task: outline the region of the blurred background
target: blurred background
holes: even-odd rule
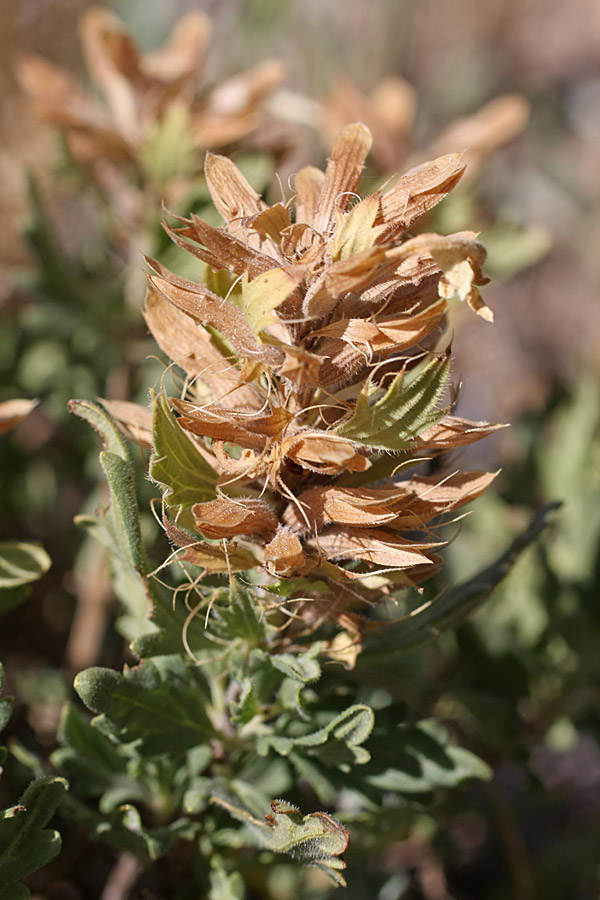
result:
[[[363,119],[374,131],[375,145],[364,179],[369,191],[395,173],[443,153],[467,149],[469,168],[461,184],[422,227],[443,232],[476,229],[489,251],[485,299],[496,315],[493,326],[461,309],[453,312],[454,380],[460,387],[458,415],[508,423],[512,426],[452,459],[456,466],[502,469],[494,490],[478,501],[447,553],[447,577],[459,582],[496,556],[537,506],[557,499],[565,503],[541,542],[521,560],[487,606],[469,623],[407,663],[412,699],[421,712],[442,716],[496,770],[494,783],[440,798],[433,822],[418,822],[387,854],[356,863],[347,897],[410,898],[590,900],[599,896],[600,780],[600,453],[598,442],[600,411],[600,5],[594,0],[454,0],[453,4],[418,0],[126,0],[104,5],[123,20],[142,52],[156,49],[184,14],[201,10],[212,22],[195,91],[194,141],[174,117],[166,126],[151,101],[140,101],[144,138],[107,162],[100,150],[115,146],[100,115],[101,143],[73,141],[72,119],[107,109],[106,84],[82,49],[78,22],[91,4],[75,0],[0,0],[1,182],[4,227],[0,253],[0,399],[39,398],[39,407],[0,443],[0,539],[39,540],[53,559],[51,570],[31,589],[4,594],[0,653],[19,703],[10,727],[25,741],[53,749],[57,717],[75,671],[92,664],[118,665],[124,653],[102,551],[86,544],[72,517],[101,503],[94,437],[67,416],[66,402],[75,396],[143,401],[161,371],[140,314],[144,290],[140,251],[184,266],[159,230],[161,200],[174,210],[212,215],[201,173],[204,149],[231,151],[257,190],[289,196],[288,178],[306,163],[322,164],[332,137],[345,122]],[[52,94],[50,81],[25,62],[38,53],[80,87],[83,96]],[[99,897],[75,865],[59,874],[74,898]],[[54,875],[40,882],[40,896],[52,897]],[[100,881],[111,860],[96,862]]]

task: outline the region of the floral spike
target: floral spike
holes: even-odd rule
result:
[[[436,477],[393,475],[400,462],[384,455],[401,452],[403,464],[417,465],[424,452],[441,451],[479,439],[499,427],[456,419],[440,403],[450,372],[450,350],[440,348],[448,300],[456,296],[490,319],[479,293],[485,250],[474,234],[404,236],[405,228],[455,185],[464,170],[460,155],[441,157],[400,178],[391,189],[360,199],[356,193],[372,138],[363,124],[348,125],[337,138],[325,173],[309,166],[296,176],[296,216],[292,200],[268,208],[229,159],[209,154],[205,176],[225,226],[215,228],[193,216],[168,231],[174,241],[206,263],[206,285],[182,279],[154,261],[146,316],[160,346],[190,377],[184,396],[169,400],[177,418],[167,417],[164,397],[158,428],[179,428],[186,442],[174,442],[172,435],[155,434],[162,457],[153,463],[154,477],[163,483],[169,535],[188,560],[209,571],[234,571],[247,559],[254,581],[266,587],[289,579],[302,585],[285,639],[328,618],[345,628],[358,598],[374,601],[367,579],[375,572],[388,593],[399,586],[415,585],[439,568],[437,524],[483,491],[493,476],[478,472]],[[177,479],[177,459],[169,460],[169,445],[185,459],[186,477]],[[179,508],[187,508],[183,519],[197,536],[174,526]],[[216,473],[212,482],[205,476],[204,465],[209,459]],[[198,446],[199,459],[189,459],[188,442]],[[322,584],[335,585],[332,592],[323,594]]]

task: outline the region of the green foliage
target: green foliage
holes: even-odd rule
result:
[[[109,414],[94,402],[83,400],[72,400],[69,405],[70,411],[87,420],[102,438],[104,447],[99,456],[100,462],[104,470],[110,491],[111,501],[109,511],[105,518],[109,530],[112,534],[114,545],[119,551],[121,556],[129,561],[142,575],[145,571],[146,565],[140,530],[138,507],[134,481],[132,460],[124,438]]]
[[[30,784],[17,805],[0,811],[0,900],[26,900],[30,895],[30,890],[21,883],[21,879],[43,867],[61,851],[61,837],[57,831],[45,828],[63,799],[69,784],[61,777],[41,777]],[[0,732],[6,727],[12,713],[14,701],[12,697],[1,697],[0,702]],[[5,678],[3,666],[0,662],[0,693],[3,689]],[[0,769],[6,758],[6,748],[0,746]]]
[[[441,420],[446,412],[437,408],[438,401],[449,377],[450,367],[450,356],[449,352],[431,361],[407,383],[403,373],[397,375],[387,389],[379,388],[374,390],[370,384],[359,396],[352,416],[337,427],[336,433],[355,442],[380,450],[400,451],[410,449],[414,439],[419,433]]]
[[[218,798],[214,798],[216,802],[220,803],[236,818],[248,824],[255,837],[267,848],[277,853],[288,853],[293,857],[322,869],[328,873],[337,884],[345,885],[345,881],[339,874],[339,870],[345,869],[345,862],[339,858],[348,845],[348,832],[333,818],[323,813],[313,813],[303,817],[298,809],[285,801],[275,799],[271,803],[271,813],[265,817],[266,821],[261,822],[244,810],[233,806]]]
[[[37,779],[27,788],[18,805],[4,810],[0,814],[0,900],[26,900],[30,895],[30,891],[20,883],[21,879],[45,865],[55,857],[60,850],[61,841],[58,832],[44,828],[61,802],[68,786],[64,779],[55,777]]]
[[[392,791],[405,795],[426,795],[441,787],[453,787],[468,778],[489,780],[492,776],[492,770],[473,753],[461,747],[450,745],[447,732],[437,720],[423,719],[414,725],[402,724],[385,731],[380,730],[380,738],[376,756],[377,763],[371,767],[366,776],[367,784],[383,791]]]
[[[162,117],[154,123],[140,151],[140,164],[145,176],[153,187],[158,190],[164,189],[173,179],[192,175],[197,165],[197,154],[194,147],[190,127],[190,115],[185,105],[173,105],[168,106]]]
[[[429,807],[466,779],[489,779],[489,766],[456,739],[485,754],[487,748],[471,718],[496,738],[500,729],[466,689],[456,688],[449,717],[433,707],[437,686],[420,692],[407,674],[428,672],[410,651],[430,643],[483,602],[545,522],[543,515],[490,566],[397,621],[380,622],[374,611],[355,670],[346,672],[327,655],[333,634],[327,625],[291,641],[284,617],[305,588],[335,603],[335,585],[299,578],[281,581],[265,590],[247,583],[246,576],[207,575],[190,563],[164,565],[153,574],[152,554],[136,494],[136,467],[120,429],[102,407],[81,399],[71,409],[94,426],[105,444],[99,457],[110,494],[96,515],[78,519],[108,552],[114,590],[126,614],[116,622],[138,660],[122,670],[97,666],[78,674],[74,687],[93,719],[77,704],[66,704],[49,765],[69,778],[73,791],[62,800],[64,813],[80,832],[137,857],[148,870],[165,855],[172,897],[241,900],[248,895],[279,897],[269,878],[282,854],[320,869],[340,885],[349,832],[354,860],[404,839]],[[186,275],[197,265],[167,243],[157,224],[155,199],[175,176],[191,176],[198,162],[190,152],[189,115],[182,107],[171,107],[147,136],[138,161],[153,196],[129,234],[104,205],[93,204],[94,234],[67,252],[33,182],[29,240],[42,266],[32,295],[44,298],[4,341],[31,393],[48,393],[47,407],[55,416],[66,396],[107,394],[106,385],[133,381],[131,365],[145,353],[132,291],[131,247],[138,245]],[[338,434],[373,450],[409,452],[420,432],[443,418],[438,405],[448,379],[449,353],[361,393],[353,414],[336,429]],[[0,837],[9,836],[8,857],[0,839],[0,900],[19,900],[29,894],[17,881],[44,863],[58,850],[59,836],[44,828],[67,787],[64,779],[45,774],[26,791],[21,806],[4,812]],[[162,391],[154,404],[151,478],[163,487],[166,512],[181,529],[191,527],[188,506],[216,495],[217,476],[180,427]],[[586,413],[560,426],[567,437],[544,467],[547,485],[558,471],[577,497],[572,532],[553,561],[552,572],[569,572],[579,602],[583,593],[581,567],[594,564],[597,511],[567,460],[582,469],[587,460],[578,442],[591,411],[586,400]],[[478,687],[501,677],[515,707],[525,694],[526,673],[516,672],[507,646],[496,648],[482,626],[461,626],[456,641],[465,658],[463,669]],[[281,269],[275,284],[269,272],[235,290],[257,334],[293,287]],[[377,204],[357,204],[330,249],[340,260],[373,245]],[[33,581],[48,565],[41,549],[21,563],[0,550],[0,582]],[[63,452],[65,469],[88,472],[86,439]],[[209,201],[205,182],[194,178],[182,193],[183,209]],[[15,756],[41,774],[47,765],[15,745]],[[269,161],[252,155],[245,162],[264,183]],[[290,865],[286,897],[300,895],[301,874]],[[573,538],[582,509],[590,524],[589,542]],[[398,461],[386,456],[369,471],[386,477]],[[565,640],[576,646],[574,630],[563,608],[559,612]],[[525,586],[529,608],[540,588],[539,571]],[[0,728],[8,721],[13,699],[0,698]],[[540,236],[526,244],[523,260],[540,253]],[[144,398],[153,379],[143,375],[133,393]],[[402,889],[391,879],[379,896],[399,896]],[[4,593],[0,612],[25,595]],[[534,639],[545,641],[552,628],[541,623]],[[453,724],[455,712],[460,728],[442,727],[438,715]],[[337,816],[322,812],[300,813],[322,805]],[[48,491],[47,511],[60,506]],[[406,610],[403,593],[393,598]]]
[[[499,560],[476,577],[401,621],[370,631],[356,671],[366,685],[378,683],[381,659],[389,660],[388,697],[378,699],[377,688],[363,687],[360,703],[341,678],[339,666],[322,666],[323,642],[316,639],[292,650],[280,645],[280,633],[251,585],[215,574],[198,583],[187,569],[170,602],[148,572],[133,484],[133,467],[120,432],[102,409],[86,402],[75,410],[93,423],[103,438],[102,464],[109,484],[111,505],[93,527],[111,553],[118,583],[124,572],[146,599],[152,631],[139,630],[132,645],[142,662],[120,673],[110,668],[91,668],[79,674],[74,684],[82,701],[96,715],[90,722],[75,706],[67,706],[60,725],[61,747],[52,754],[52,764],[72,780],[75,792],[69,813],[95,836],[148,861],[158,859],[181,841],[193,844],[206,864],[198,877],[207,895],[241,896],[241,885],[230,854],[246,844],[248,834],[264,848],[321,868],[340,884],[347,836],[343,821],[360,823],[360,829],[377,829],[378,812],[392,796],[401,811],[390,833],[399,834],[408,827],[407,808],[431,802],[440,788],[454,787],[466,779],[489,779],[489,767],[469,750],[455,745],[448,732],[432,718],[408,719],[392,680],[405,651],[436,636],[442,628],[452,625],[485,598],[546,521],[542,514]],[[163,397],[156,405],[154,478],[171,487],[174,504],[187,505],[201,490],[214,491],[214,480],[181,431],[173,432],[174,420]],[[408,385],[404,409],[421,420],[430,415],[447,376],[447,360],[437,360]],[[334,807],[342,792],[351,799],[352,814],[341,809],[335,819],[325,812],[301,816],[305,783],[326,808]],[[174,482],[171,460],[189,461],[187,482]],[[272,596],[292,594],[302,583],[276,585]],[[227,824],[225,811],[248,826],[237,832]],[[378,401],[386,411],[390,402],[387,393]],[[259,857],[246,867],[261,866]]]
[[[217,475],[200,454],[186,433],[178,426],[174,416],[169,407],[166,395],[162,391],[153,405],[153,453],[150,463],[150,474],[153,479],[166,487],[165,500],[170,506],[189,506],[197,502],[214,498]]]
[[[103,732],[125,743],[137,739],[141,750],[152,755],[158,753],[180,754],[213,736],[214,731],[206,714],[207,698],[191,666],[186,666],[181,657],[159,657],[152,660],[147,660],[137,668],[125,671],[123,676],[111,669],[87,669],[75,678],[75,688],[83,701],[92,711],[103,714],[97,724]]]
[[[334,765],[345,771],[349,771],[352,765],[365,764],[370,758],[369,753],[361,746],[368,737],[373,727],[374,717],[372,710],[366,705],[353,705],[328,722],[326,726],[307,734],[302,734],[297,737],[281,737],[273,734],[257,742],[257,752],[264,756],[270,747],[283,756],[287,756],[293,751],[300,751],[309,756],[315,755],[330,765]]]

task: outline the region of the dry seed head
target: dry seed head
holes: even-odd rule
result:
[[[212,197],[226,224],[218,229],[194,216],[167,230],[175,242],[203,262],[203,283],[182,279],[153,260],[146,317],[161,348],[188,374],[190,387],[184,398],[170,400],[178,423],[215,471],[214,497],[201,496],[190,506],[197,536],[169,527],[172,541],[185,547],[186,558],[210,571],[236,570],[246,554],[263,574],[263,584],[286,578],[302,579],[301,594],[310,598],[310,580],[331,583],[335,598],[319,592],[305,608],[304,619],[346,616],[349,607],[375,596],[365,584],[375,571],[383,574],[380,585],[415,584],[440,565],[435,550],[441,545],[430,524],[468,502],[485,489],[494,476],[479,471],[438,479],[415,475],[404,481],[393,476],[400,463],[477,440],[498,427],[454,418],[439,403],[448,379],[450,353],[434,351],[449,297],[455,295],[488,320],[492,316],[479,295],[485,251],[474,234],[405,236],[407,227],[441,200],[465,170],[458,154],[441,157],[399,178],[393,187],[356,200],[371,136],[359,122],[338,134],[325,173],[310,166],[297,174],[295,202],[267,207],[229,159],[209,154],[205,172]]]

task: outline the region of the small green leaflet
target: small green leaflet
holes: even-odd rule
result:
[[[134,477],[133,463],[126,443],[114,420],[106,411],[93,402],[86,400],[70,400],[69,410],[87,421],[102,438],[104,446],[99,455],[100,462],[105,473],[110,490],[111,504],[107,524],[122,558],[128,560],[138,572],[144,573],[146,569],[145,551],[142,542]]]
[[[403,373],[397,374],[388,389],[384,391],[367,386],[359,395],[353,415],[334,430],[338,435],[357,443],[377,449],[394,451],[407,450],[420,432],[440,421],[448,410],[437,408],[437,403],[448,380],[450,369],[450,353],[448,352],[433,360],[405,386]]]
[[[292,737],[275,734],[265,735],[260,738],[257,744],[257,752],[264,756],[271,749],[285,757],[295,750],[301,750],[310,755],[320,757],[326,764],[338,767],[345,771],[354,765],[363,765],[369,761],[371,755],[362,745],[371,733],[375,720],[373,712],[369,706],[362,704],[357,704],[348,708],[323,727],[311,733]]]
[[[171,506],[190,506],[194,503],[214,499],[217,474],[200,454],[189,437],[177,422],[169,407],[168,400],[165,394],[161,393],[154,401],[153,418],[153,434],[154,450],[150,463],[150,475],[156,481],[165,486],[165,501]]]

